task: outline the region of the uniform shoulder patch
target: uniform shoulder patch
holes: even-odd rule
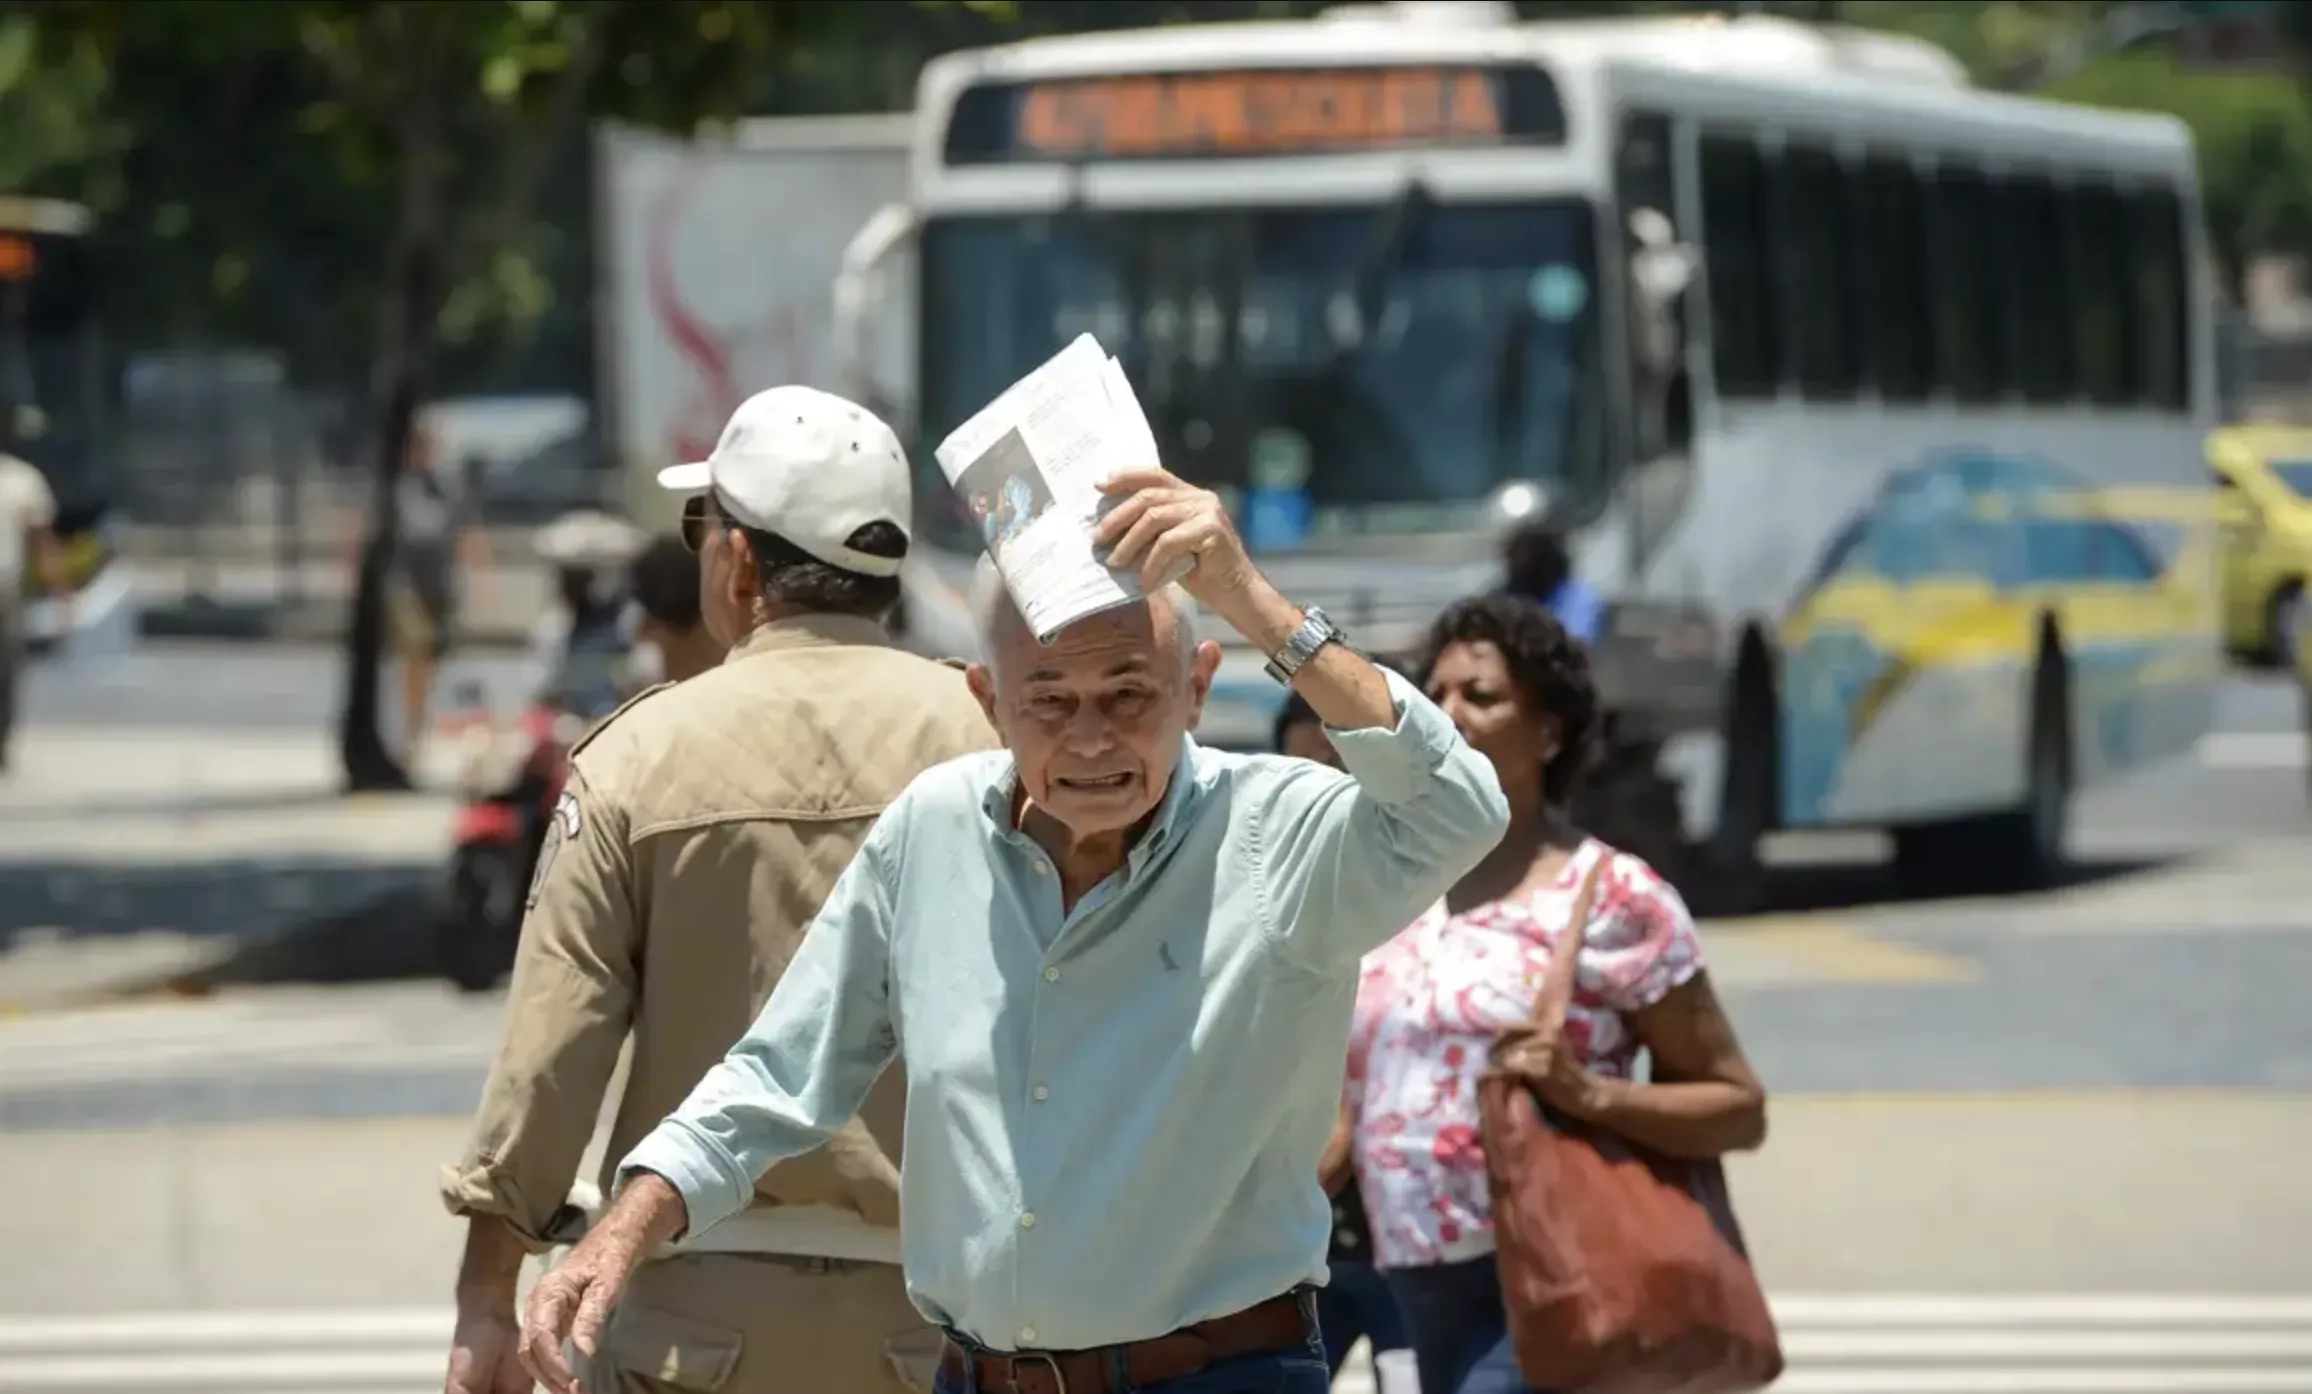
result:
[[[566,785],[560,794],[546,828],[525,902],[525,909],[534,909],[559,851],[582,830],[583,822],[580,803],[575,789]]]
[[[583,750],[605,730],[634,708],[646,700],[676,685],[672,680],[652,685],[635,694],[592,725],[573,745],[570,752],[572,756]]]

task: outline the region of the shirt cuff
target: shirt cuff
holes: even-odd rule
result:
[[[676,1189],[684,1203],[687,1223],[681,1237],[693,1237],[745,1207],[753,1185],[739,1165],[716,1140],[679,1117],[668,1117],[636,1146],[619,1165],[616,1193],[621,1195],[639,1170],[656,1174]]]
[[[1348,730],[1326,727],[1326,731],[1346,770],[1367,793],[1381,804],[1407,802],[1429,787],[1459,738],[1449,718],[1403,676],[1385,668],[1380,670],[1388,685],[1397,717],[1393,728],[1376,727]]]
[[[470,1161],[447,1165],[441,1169],[439,1191],[446,1211],[458,1218],[491,1217],[501,1222],[518,1237],[528,1252],[540,1253],[552,1246],[548,1233],[559,1213],[541,1220],[522,1201],[508,1180],[496,1174],[484,1163]]]

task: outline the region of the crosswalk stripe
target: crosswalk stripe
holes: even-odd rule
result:
[[[1791,1294],[1774,1300],[1791,1369],[1775,1387],[1779,1394],[2302,1394],[2312,1390],[2312,1296]],[[426,1394],[440,1385],[453,1314],[436,1308],[345,1311],[206,1312],[0,1318],[0,1390],[12,1394],[199,1394],[226,1390],[318,1394]],[[1343,1370],[1334,1394],[1375,1394],[1371,1365],[1360,1357]]]

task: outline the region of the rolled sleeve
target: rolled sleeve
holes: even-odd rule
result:
[[[1305,762],[1288,762],[1258,814],[1261,885],[1265,916],[1294,958],[1324,970],[1353,965],[1432,903],[1497,844],[1508,825],[1508,806],[1490,764],[1463,741],[1447,716],[1400,675],[1383,670],[1398,712],[1394,727],[1327,731],[1347,771],[1345,776]]]
[[[709,1070],[682,1105],[639,1143],[619,1164],[621,1190],[638,1170],[655,1173],[681,1193],[693,1235],[744,1208],[765,1169],[825,1144],[854,1114],[898,1047],[890,1007],[890,883],[880,842],[898,822],[898,808],[887,812],[835,886],[754,1024],[722,1061]]]
[[[565,1206],[632,1018],[641,941],[624,809],[578,770],[542,849],[509,987],[505,1025],[465,1154],[441,1172],[440,1194],[452,1215],[497,1217],[534,1249],[545,1247]]]

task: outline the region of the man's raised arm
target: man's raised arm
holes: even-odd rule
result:
[[[1350,777],[1313,765],[1275,776],[1257,813],[1265,918],[1287,939],[1286,952],[1317,968],[1346,965],[1389,938],[1481,860],[1507,830],[1509,809],[1491,765],[1462,740],[1448,717],[1413,687],[1340,642],[1326,642],[1291,672],[1291,684],[1323,721]],[[1095,528],[1094,544],[1109,548],[1109,565],[1138,571],[1143,586],[1153,589],[1187,563],[1184,587],[1265,655],[1279,656],[1309,617],[1260,575],[1217,496],[1158,470],[1126,470],[1102,483],[1103,492],[1122,499]]]

